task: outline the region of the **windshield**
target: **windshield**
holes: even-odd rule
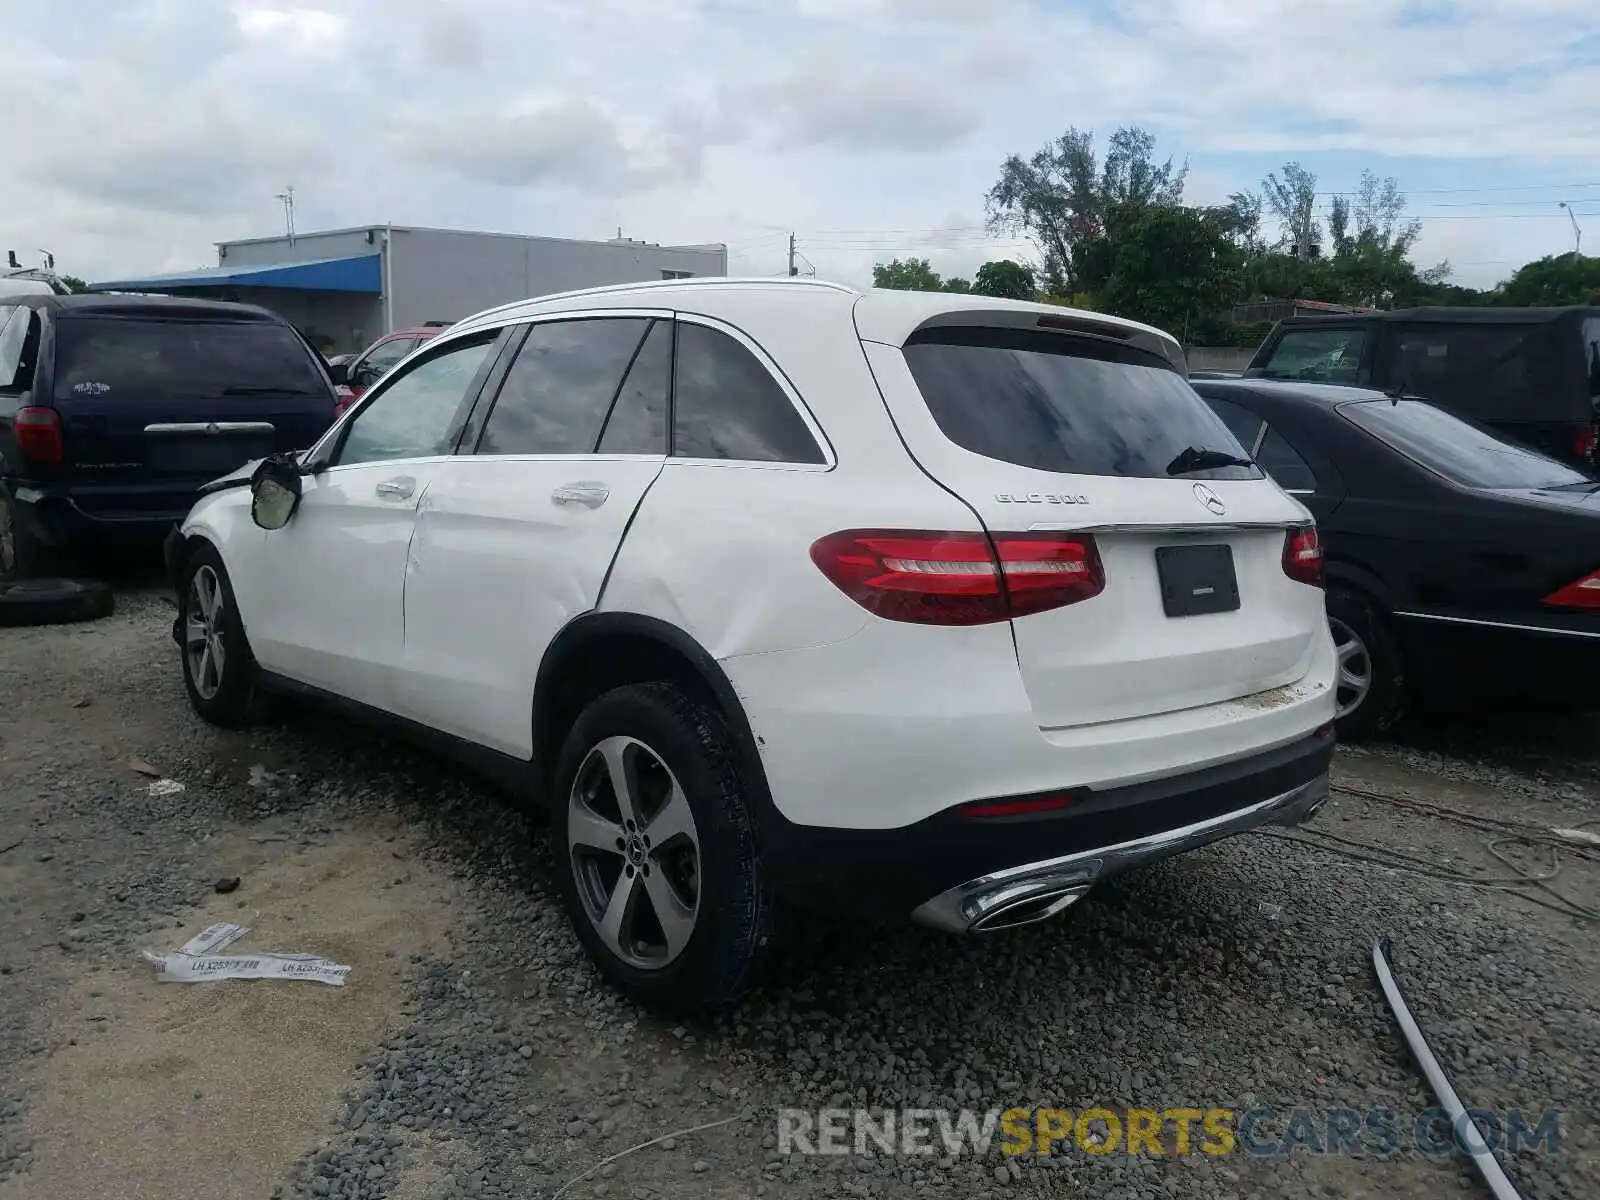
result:
[[[1344,417],[1395,450],[1460,486],[1487,489],[1553,488],[1591,482],[1589,477],[1537,452],[1506,442],[1493,434],[1422,401],[1377,399],[1344,403],[1338,409]]]
[[[314,394],[327,389],[311,353],[292,330],[276,323],[199,321],[86,317],[60,321],[57,333],[55,392],[58,399],[93,398],[114,400],[120,397],[257,395],[269,393]]]
[[[1187,450],[1214,451],[1233,458],[1247,459],[1246,451],[1179,373],[1151,354],[1123,344],[1024,330],[979,327],[934,329],[916,335],[904,348],[905,359],[933,418],[948,439],[967,450],[994,459],[1047,472],[1168,479],[1171,468]],[[1262,477],[1254,466],[1209,465],[1181,471],[1185,478],[1241,479]]]

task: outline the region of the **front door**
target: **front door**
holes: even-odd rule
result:
[[[263,668],[389,712],[398,710],[397,672],[403,644],[405,565],[420,505],[439,472],[449,464],[466,410],[487,371],[498,331],[450,341],[377,389],[342,428],[330,464],[305,480],[301,506],[286,527],[267,534],[265,601],[251,628],[252,649]]]

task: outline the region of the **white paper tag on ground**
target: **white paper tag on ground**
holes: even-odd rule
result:
[[[178,781],[170,779],[160,779],[151,783],[148,788],[148,794],[153,797],[163,797],[182,793],[185,789],[185,785]]]
[[[206,928],[179,948],[177,953],[187,955],[203,955],[212,954],[223,949],[248,933],[248,928],[240,925],[228,923],[218,923]]]
[[[156,966],[159,980],[165,982],[197,982],[233,979],[265,979],[302,980],[342,987],[351,968],[320,957],[271,954],[241,955],[194,955],[174,953],[165,955],[147,953],[147,958]]]
[[[1569,841],[1600,846],[1600,832],[1581,829],[1569,829],[1557,828],[1552,830],[1555,835]]]

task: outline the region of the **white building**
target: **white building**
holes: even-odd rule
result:
[[[726,245],[663,246],[624,238],[593,241],[382,225],[301,234],[217,243],[218,267],[179,273],[93,283],[90,290],[168,294],[242,301],[275,309],[306,332],[329,353],[357,352],[386,332],[436,322],[451,322],[492,306],[554,292],[615,283],[727,274]]]

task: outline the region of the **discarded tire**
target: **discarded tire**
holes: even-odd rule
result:
[[[110,615],[114,610],[114,598],[110,588],[99,582],[62,579],[38,579],[0,584],[0,627],[30,626],[72,623],[94,620]]]

